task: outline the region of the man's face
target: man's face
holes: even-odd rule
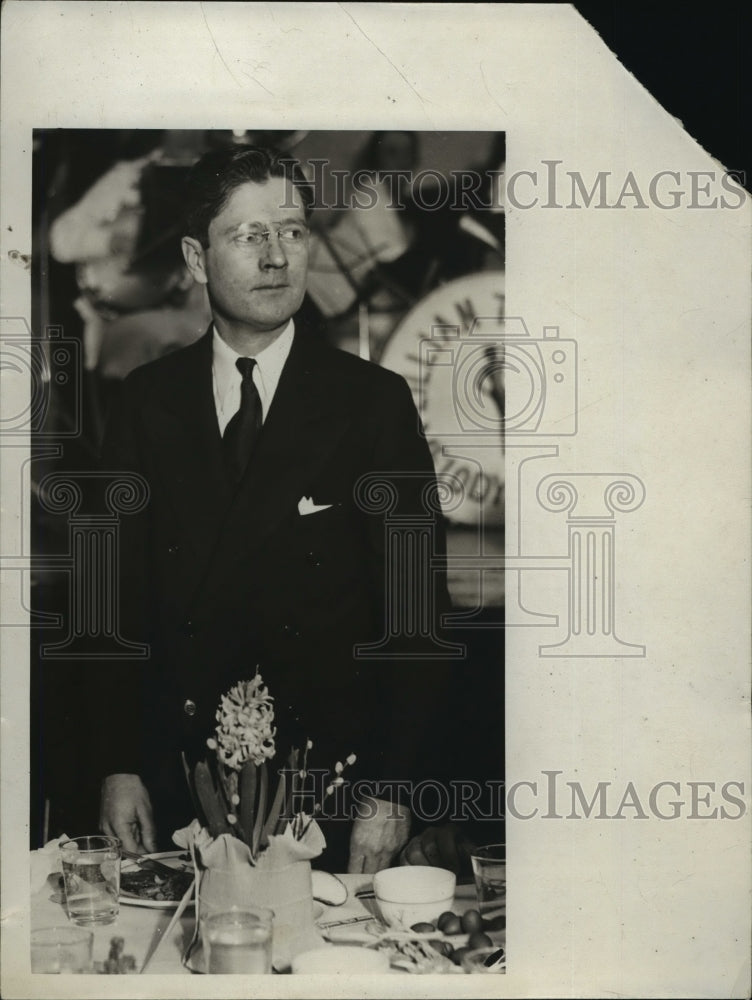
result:
[[[209,246],[205,249],[195,240],[186,237],[182,242],[187,264],[196,280],[206,285],[213,312],[216,318],[256,333],[267,333],[282,328],[301,305],[305,293],[308,259],[308,237],[303,203],[293,185],[287,179],[272,177],[261,183],[247,182],[236,188],[221,211],[211,222],[208,230]],[[258,242],[259,234],[270,234]]]

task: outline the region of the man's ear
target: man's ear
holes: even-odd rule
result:
[[[195,281],[200,284],[207,284],[208,279],[206,274],[204,249],[199,241],[192,237],[183,237],[181,243],[183,256],[187,267]]]

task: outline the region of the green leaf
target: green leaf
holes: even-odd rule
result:
[[[231,794],[224,766],[221,761],[217,760],[216,765],[216,771],[219,780],[218,789],[222,796],[223,802],[223,807],[226,812],[234,812],[234,807],[231,798]]]
[[[257,784],[257,769],[252,760],[246,760],[240,769],[238,794],[240,798],[239,812],[240,832],[242,838],[248,846],[252,848],[256,790]]]
[[[210,769],[206,762],[202,761],[195,766],[194,773],[194,781],[196,793],[206,818],[210,836],[215,837],[230,831],[229,825],[212,777]]]
[[[184,772],[188,786],[191,800],[194,812],[197,818],[202,825],[206,825],[206,818],[200,805],[196,792],[185,752],[181,752],[181,758]]]
[[[252,853],[255,859],[258,853],[262,829],[266,812],[266,806],[268,787],[268,773],[266,761],[263,761],[259,767],[259,785],[258,802],[255,822],[253,830],[253,834]]]
[[[288,758],[288,766],[291,772],[290,779],[286,793],[284,816],[279,818],[292,822],[292,817],[293,798],[296,790],[296,778],[298,774],[299,749],[292,748]],[[284,823],[281,830],[284,831]]]
[[[280,819],[285,799],[286,783],[286,779],[284,771],[280,772],[279,780],[276,791],[268,817],[261,833],[260,845],[262,848],[268,845],[268,839],[270,835],[282,833],[284,829],[284,820]],[[281,822],[282,828],[278,829]]]

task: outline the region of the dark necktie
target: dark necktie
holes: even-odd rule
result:
[[[261,401],[252,376],[256,363],[255,359],[242,357],[237,359],[236,366],[242,376],[241,391],[241,401],[239,409],[226,426],[223,437],[223,448],[228,471],[234,482],[240,482],[262,427],[262,410]]]

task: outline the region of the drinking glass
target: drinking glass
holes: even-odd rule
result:
[[[120,846],[116,838],[104,836],[83,836],[64,842],[61,846],[61,853],[65,901],[68,916],[72,923],[82,926],[110,924],[116,920],[119,912]]]
[[[272,970],[272,934],[273,912],[268,909],[256,907],[232,908],[225,911],[213,911],[202,920],[202,938],[207,972],[211,974],[269,974]]]
[[[492,844],[472,850],[471,859],[480,913],[487,918],[505,915],[506,909],[506,856],[504,844]]]
[[[91,971],[93,934],[89,931],[66,925],[33,930],[31,934],[31,973],[85,973]]]

